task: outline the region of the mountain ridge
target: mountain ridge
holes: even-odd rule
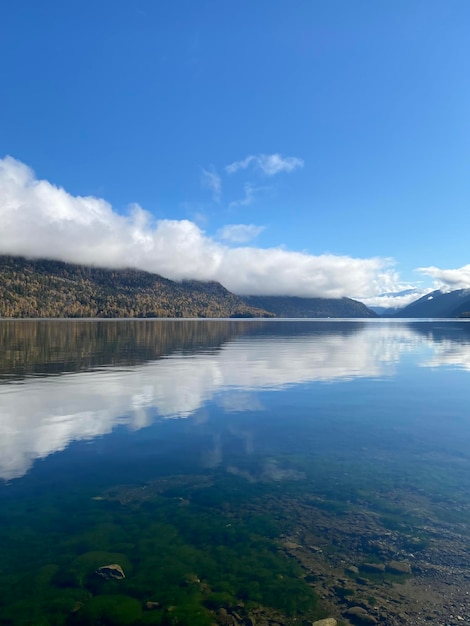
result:
[[[247,304],[267,310],[273,313],[278,317],[295,318],[329,318],[333,317],[350,318],[376,318],[377,314],[361,302],[345,297],[336,299],[328,298],[306,298],[291,296],[252,296],[241,296]]]
[[[220,317],[376,317],[375,313],[361,303],[351,299],[307,298],[284,296],[237,296],[215,281],[186,280],[178,282],[142,270],[130,269],[111,269],[80,265],[47,259],[37,259],[8,255],[0,255],[0,318],[55,318],[102,317],[107,318],[138,317]],[[269,304],[269,310],[263,304]]]
[[[225,289],[220,283],[212,282],[184,281],[177,283],[156,274],[134,269],[121,269],[117,270],[72,264],[48,259],[31,259],[2,255],[0,259],[0,317],[27,318],[59,317],[85,318],[92,317],[112,318],[127,317],[273,317],[271,313],[248,306],[242,299]]]
[[[393,317],[424,318],[454,318],[470,311],[470,289],[459,289],[448,292],[444,292],[437,290],[427,294],[416,300],[394,313]]]

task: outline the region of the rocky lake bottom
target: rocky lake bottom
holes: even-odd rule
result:
[[[63,495],[60,506],[51,501],[45,511],[30,502],[35,528],[20,521],[27,510],[3,510],[2,570],[0,576],[2,599],[0,624],[219,624],[223,626],[268,626],[302,624],[306,626],[325,618],[335,618],[338,624],[470,624],[470,599],[467,589],[470,580],[468,527],[470,508],[457,499],[436,501],[420,489],[402,487],[363,494],[353,489],[348,500],[335,500],[323,489],[300,490],[300,480],[283,491],[263,480],[245,485],[239,477],[188,475],[170,476],[147,483],[112,486],[95,495],[81,494],[80,512],[75,511],[78,494]],[[99,569],[111,566],[121,570],[105,576]]]

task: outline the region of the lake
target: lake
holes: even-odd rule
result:
[[[252,626],[305,625],[328,616],[343,624],[470,624],[470,321],[321,320],[61,320],[2,320],[0,330],[0,625],[98,625],[132,624]]]

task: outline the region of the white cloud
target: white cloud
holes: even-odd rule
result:
[[[448,292],[459,289],[470,289],[470,264],[457,269],[441,269],[433,266],[420,268],[417,270],[422,273],[433,278],[435,282],[434,289],[439,289],[444,292]]]
[[[217,173],[213,165],[208,168],[202,170],[202,183],[204,187],[212,191],[212,197],[215,202],[219,202],[221,197],[222,191],[222,182],[221,178]]]
[[[314,256],[303,253],[289,251],[279,248],[262,249],[260,248],[247,247],[243,248],[225,249],[224,262],[219,269],[221,282],[237,293],[244,294],[334,297],[352,296],[359,293],[372,295],[373,284],[384,272],[387,262],[382,259],[356,259],[344,256],[324,255]]]
[[[264,188],[258,188],[254,187],[251,183],[244,183],[244,190],[245,194],[242,199],[230,202],[229,207],[232,208],[239,206],[247,206],[251,205],[254,199],[255,192]]]
[[[234,162],[226,166],[225,170],[229,174],[237,173],[237,171],[246,169],[251,166],[262,171],[266,176],[272,176],[282,172],[290,172],[298,168],[303,167],[304,163],[302,159],[295,157],[283,157],[278,153],[269,155],[263,154],[247,156],[244,160]]]
[[[227,225],[220,229],[217,234],[220,239],[237,243],[245,243],[254,239],[265,229],[265,226],[257,226],[253,224],[234,224],[230,225]]]
[[[151,215],[137,205],[132,206],[127,216],[113,211],[110,204],[101,198],[74,196],[44,180],[37,180],[30,168],[13,158],[7,157],[0,161],[0,253],[57,259],[70,262],[108,267],[133,267],[157,273],[174,280],[188,278],[219,281],[231,291],[241,294],[253,294],[340,297],[371,296],[396,289],[396,277],[390,260],[381,258],[361,259],[344,256],[326,255],[317,256],[278,248],[232,247],[218,242],[204,233],[195,223],[188,220],[154,220]]]
[[[361,301],[369,307],[383,307],[389,309],[401,308],[406,306],[417,300],[427,293],[433,290],[433,288],[427,288],[429,289],[418,290],[414,290],[413,293],[403,294],[405,295],[381,294],[381,295],[362,298]]]

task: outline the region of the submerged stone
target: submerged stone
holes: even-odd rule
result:
[[[376,624],[377,622],[376,618],[368,614],[366,610],[359,606],[354,606],[347,610],[344,615],[351,619],[355,623],[363,626]]]
[[[120,580],[126,577],[122,568],[119,564],[109,564],[111,565],[102,566],[96,570],[96,574],[106,579],[116,579]]]
[[[147,601],[145,604],[145,608],[148,610],[155,610],[160,608],[161,606],[159,602],[153,601]]]
[[[385,570],[385,565],[381,563],[378,563],[366,562],[362,564],[362,569],[369,572],[373,573],[377,573],[379,574],[384,572]]]
[[[392,573],[399,574],[411,574],[412,572],[411,567],[409,563],[404,561],[390,561],[387,565],[387,570]]]
[[[283,543],[283,545],[284,547],[289,550],[293,550],[298,549],[302,547],[300,544],[290,541],[287,541]]]
[[[312,623],[312,626],[337,626],[337,620],[333,618],[326,618],[324,619],[318,620]]]

